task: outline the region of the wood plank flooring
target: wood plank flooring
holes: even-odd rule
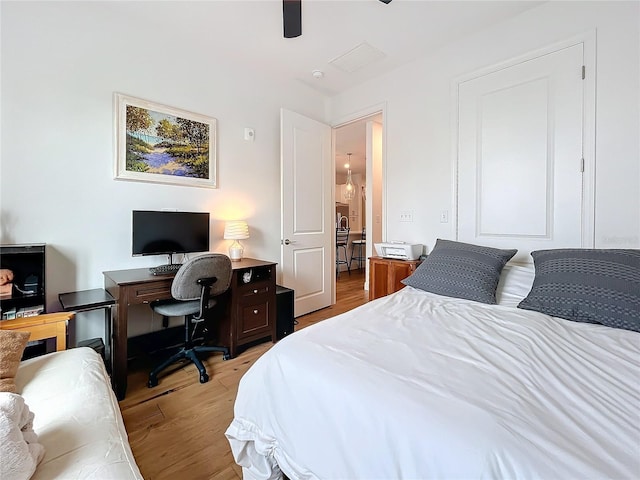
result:
[[[218,353],[203,361],[211,378],[207,384],[199,384],[197,371],[192,364],[178,364],[161,375],[157,387],[149,389],[146,384],[151,365],[142,361],[133,363],[129,368],[127,396],[120,404],[131,447],[141,472],[146,480],[158,480],[175,478],[237,480],[242,478],[241,468],[234,463],[229,445],[224,434],[233,417],[233,407],[240,378],[255,361],[272,346],[272,342],[265,342],[246,350],[233,359],[225,361]],[[363,290],[364,274],[364,269],[350,273],[342,272],[337,282],[336,292],[337,304],[298,318],[297,330],[352,309],[367,302],[369,293]]]

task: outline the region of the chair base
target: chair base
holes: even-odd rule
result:
[[[188,348],[184,347],[150,372],[147,387],[152,388],[158,385],[158,374],[167,367],[181,359],[187,359],[193,363],[194,363],[199,372],[200,377],[199,378],[200,383],[205,383],[210,379],[201,360],[197,357],[197,353],[204,352],[223,352],[223,360],[228,360],[230,356],[228,348],[217,346],[197,346]]]

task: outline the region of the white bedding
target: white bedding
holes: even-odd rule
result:
[[[493,306],[444,297],[405,287],[401,291],[300,331],[284,339],[262,356],[241,380],[235,406],[235,418],[226,433],[238,464],[242,465],[245,478],[279,479],[280,468],[292,479],[563,478],[640,478],[640,333],[563,320],[506,306]]]
[[[17,387],[30,409],[34,414],[33,427],[46,453],[31,480],[49,480],[53,479],[138,480],[142,478],[127,440],[127,433],[120,412],[119,407],[102,360],[96,352],[89,348],[83,347],[52,353],[24,361],[20,365],[16,378]]]

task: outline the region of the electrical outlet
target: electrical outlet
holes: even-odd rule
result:
[[[448,210],[442,210],[440,213],[440,223],[448,223],[449,220],[448,215]]]
[[[400,213],[400,222],[413,222],[413,213],[410,211],[405,211]]]

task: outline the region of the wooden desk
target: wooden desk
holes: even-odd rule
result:
[[[276,263],[248,258],[245,258],[238,262],[232,262],[232,280],[229,290],[225,295],[227,302],[224,318],[218,321],[220,343],[229,348],[231,358],[235,357],[239,346],[270,336],[272,341],[276,342]],[[125,397],[127,385],[127,343],[128,307],[132,305],[147,304],[155,300],[171,298],[171,286],[173,275],[153,276],[147,268],[103,272],[105,288],[116,301],[112,318],[110,358],[112,369],[112,384],[119,401]]]

